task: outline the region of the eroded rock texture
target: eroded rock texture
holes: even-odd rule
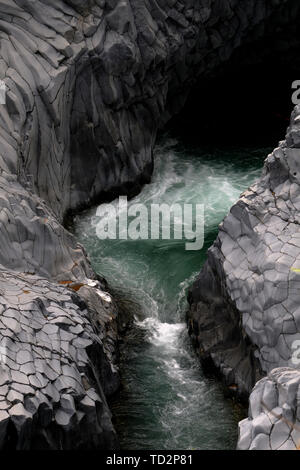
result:
[[[190,327],[194,340],[199,345],[201,355],[211,358],[214,363],[231,382],[237,384],[241,391],[250,392],[257,375],[271,371],[274,367],[285,366],[292,366],[296,341],[300,339],[299,275],[300,261],[300,245],[299,222],[300,195],[299,136],[300,108],[296,107],[286,138],[275,151],[266,158],[262,178],[248,189],[231,209],[229,214],[220,225],[218,238],[209,252],[208,259],[190,293],[191,310],[190,315]]]
[[[64,449],[79,448],[116,448],[117,442],[105,396],[117,391],[119,380],[116,367],[117,309],[112,299],[105,291],[105,285],[96,279],[82,248],[60,224],[57,218],[40,198],[20,184],[16,175],[3,173],[0,177],[0,229],[1,237],[0,266],[0,447],[21,449],[38,448]]]
[[[225,377],[228,385],[236,385],[240,394],[248,394],[258,378],[278,367],[297,367],[300,332],[299,279],[300,257],[299,211],[300,207],[300,107],[295,107],[285,141],[266,158],[262,178],[248,189],[232,208],[229,214],[220,225],[218,238],[209,252],[207,262],[191,290],[189,297],[191,308],[189,314],[190,331],[193,339],[203,360],[212,362]],[[258,390],[268,383],[268,379],[264,379],[254,391],[251,397],[253,407],[256,402]],[[257,438],[261,447],[268,441],[261,435]],[[246,439],[244,435],[245,429],[244,424],[241,429],[241,440]],[[292,376],[299,379],[299,372],[291,372]],[[281,378],[280,368],[274,376]],[[285,381],[287,376],[283,371],[282,380]],[[292,398],[297,403],[297,394]],[[246,426],[247,439],[250,435]],[[251,445],[256,446],[256,439]]]
[[[150,178],[152,167],[152,151],[158,126],[181,107],[193,83],[200,74],[207,73],[229,58],[232,53],[243,41],[261,37],[266,29],[288,22],[298,5],[293,1],[235,1],[189,0],[181,3],[175,1],[137,0],[129,2],[124,0],[64,2],[60,0],[54,2],[21,0],[8,0],[0,3],[0,71],[8,89],[6,107],[1,110],[1,167],[8,172],[15,173],[31,181],[36,192],[48,202],[60,219],[68,209],[82,207],[100,196],[117,192],[136,192],[143,181]]]
[[[75,446],[82,449],[101,448],[112,449],[118,444],[103,390],[117,380],[106,355],[101,336],[92,326],[88,310],[81,298],[70,289],[54,284],[35,276],[23,274],[14,275],[2,272],[0,276],[0,357],[1,361],[0,374],[0,445],[5,448],[28,449],[71,449]]]
[[[257,383],[251,395],[249,410],[249,418],[240,422],[239,427],[239,433],[238,450],[299,450],[300,446],[300,412],[299,408],[300,374],[298,370],[287,368],[279,368],[272,371],[268,376]]]
[[[66,213],[104,197],[119,193],[134,193],[150,177],[152,169],[152,151],[157,130],[172,114],[180,109],[191,86],[198,76],[211,70],[227,59],[241,43],[263,37],[265,32],[289,23],[299,5],[293,0],[200,0],[163,0],[92,0],[86,1],[0,0],[0,79],[4,80],[7,89],[5,105],[0,105],[0,307],[0,340],[4,359],[1,363],[0,424],[0,447],[30,448],[34,447],[67,448],[86,447],[109,448],[117,445],[105,397],[116,390],[118,382],[116,368],[116,307],[95,275],[83,250],[61,224]],[[261,353],[264,362],[271,360]]]

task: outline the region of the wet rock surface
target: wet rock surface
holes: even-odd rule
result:
[[[246,37],[249,41],[263,36],[266,25],[288,24],[297,4],[293,1],[201,1],[189,0],[185,2],[145,0],[128,1],[80,0],[47,2],[43,0],[0,0],[0,78],[6,85],[6,104],[0,106],[0,306],[0,334],[3,359],[1,363],[0,424],[0,448],[74,448],[81,447],[114,448],[117,443],[105,397],[117,389],[116,307],[93,272],[84,250],[61,225],[66,213],[118,193],[134,194],[150,178],[152,170],[152,151],[158,127],[181,108],[194,81],[226,60]],[[267,353],[258,358],[263,364],[276,362]],[[276,351],[283,356],[284,347],[280,346]]]

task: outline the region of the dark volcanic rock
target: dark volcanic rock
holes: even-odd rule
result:
[[[116,448],[117,440],[103,390],[107,393],[109,384],[117,386],[118,376],[105,352],[105,346],[98,331],[92,325],[90,314],[82,299],[72,290],[36,276],[25,274],[14,274],[2,272],[0,276],[0,307],[1,311],[0,324],[0,441],[2,449],[69,449]]]
[[[118,383],[116,368],[116,306],[98,283],[84,251],[61,225],[66,213],[118,193],[134,194],[152,174],[152,155],[157,129],[181,108],[192,85],[198,76],[216,68],[243,42],[263,37],[265,31],[290,23],[298,3],[293,0],[188,0],[184,2],[153,0],[77,0],[48,2],[44,0],[0,0],[0,79],[4,80],[7,89],[5,105],[0,105],[0,267],[1,345],[4,349],[0,378],[0,446],[20,449],[37,447],[58,448],[94,447],[111,449],[117,445],[105,396],[116,390]],[[232,302],[233,328],[237,328],[236,309]],[[217,289],[219,298],[223,297],[222,290]]]
[[[249,394],[258,377],[270,373],[274,368],[283,367],[297,368],[297,352],[300,342],[299,301],[299,273],[300,263],[299,206],[300,202],[299,167],[300,106],[296,106],[286,138],[266,159],[261,179],[243,193],[228,215],[220,225],[218,238],[209,252],[207,262],[189,293],[190,310],[188,314],[191,334],[198,349],[200,356],[211,361],[223,374],[228,385],[236,385],[238,394]],[[257,391],[266,383],[266,379],[252,392],[252,402],[259,406]],[[291,413],[297,414],[297,398],[295,394]],[[241,443],[246,439],[244,434],[246,427],[248,434],[249,426],[241,427]],[[285,370],[278,369],[275,376],[285,378]],[[259,443],[258,447],[263,448],[267,440],[266,435]],[[299,379],[299,371],[295,371],[294,377]],[[249,444],[256,449],[256,440]],[[297,416],[296,427],[300,424]]]
[[[0,76],[7,84],[7,105],[0,110],[4,156],[1,165],[4,171],[21,175],[25,183],[29,179],[37,193],[46,200],[61,220],[66,211],[87,205],[97,198],[122,192],[132,194],[138,191],[142,183],[149,180],[152,169],[152,151],[158,127],[181,108],[190,89],[197,77],[214,69],[229,57],[241,43],[263,37],[264,31],[289,23],[295,12],[295,1],[261,1],[253,0],[215,1],[158,2],[154,0],[69,2],[58,1],[50,5],[46,1],[10,0],[0,5],[1,69]]]
[[[229,214],[220,225],[218,238],[209,251],[207,261],[189,294],[191,331],[198,343],[203,355],[212,357],[215,364],[222,369],[228,367],[225,375],[237,372],[237,382],[244,377],[244,389],[249,392],[256,376],[255,371],[262,370],[264,374],[277,366],[292,366],[293,344],[299,337],[298,305],[299,223],[299,142],[299,107],[295,107],[285,141],[267,157],[261,179],[242,194],[239,200],[231,209]],[[237,338],[233,331],[240,331],[238,344],[244,343],[244,351],[240,358],[252,357],[252,381],[245,376],[249,367],[240,375],[240,362],[234,365],[227,354],[233,345],[232,337]]]
[[[189,292],[188,299],[190,303],[190,310],[188,314],[188,325],[193,344],[197,351],[204,368],[209,370],[212,368],[221,373],[227,386],[236,388],[241,399],[247,399],[249,392],[257,381],[263,376],[259,362],[256,357],[256,347],[247,337],[242,325],[240,313],[227,292],[226,279],[219,270],[225,260],[218,250],[218,239],[209,251],[207,261],[196,281]]]
[[[300,416],[298,403],[300,380],[300,374],[299,370],[287,368],[275,369],[266,377],[257,383],[250,397],[249,418],[240,422],[239,427],[239,433],[238,450],[299,450],[300,446]]]

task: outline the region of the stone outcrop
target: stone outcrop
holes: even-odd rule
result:
[[[210,358],[226,377],[228,381],[238,384],[240,391],[249,393],[258,375],[270,372],[274,367],[293,366],[293,357],[296,341],[300,339],[299,307],[300,237],[299,233],[300,173],[299,159],[300,155],[299,145],[300,107],[295,107],[285,141],[266,158],[262,177],[243,194],[220,225],[218,238],[209,251],[207,262],[191,290],[189,298],[192,307],[189,315],[191,333],[204,359]]]
[[[117,390],[119,383],[116,361],[117,321],[117,308],[112,298],[105,292],[106,286],[94,273],[82,248],[70,233],[63,228],[54,214],[40,198],[28,187],[20,185],[17,175],[2,172],[0,179],[0,228],[1,238],[0,265],[0,447],[21,449],[42,448],[60,449],[83,448],[114,448],[118,445],[105,397]]]
[[[239,433],[238,450],[299,450],[300,446],[300,412],[299,408],[300,376],[300,371],[289,368],[279,368],[274,370],[266,377],[257,383],[250,397],[249,417],[239,423]]]
[[[157,130],[180,108],[197,77],[214,69],[231,55],[243,42],[263,37],[265,31],[288,24],[298,6],[295,0],[203,0],[199,1],[125,0],[53,0],[0,0],[0,78],[6,84],[6,105],[0,105],[0,338],[2,359],[0,366],[0,448],[74,448],[81,447],[114,448],[117,443],[105,397],[114,392],[118,385],[116,339],[116,305],[109,295],[104,284],[93,272],[84,250],[61,225],[67,213],[118,193],[134,194],[150,178],[152,169],[152,152]]]
[[[98,0],[71,2],[56,1],[51,3],[44,1],[10,0],[0,3],[0,74],[8,89],[6,107],[1,109],[1,168],[8,173],[18,174],[25,183],[30,181],[34,190],[50,205],[60,220],[68,210],[85,206],[99,198],[109,197],[119,192],[131,194],[138,191],[141,184],[150,179],[152,168],[152,151],[158,126],[180,109],[193,83],[202,74],[206,74],[228,59],[235,49],[243,43],[263,36],[265,31],[290,22],[298,5],[294,0],[250,1],[189,0],[184,2],[149,0]]]
[[[105,353],[101,337],[93,327],[87,307],[77,293],[66,287],[29,274],[14,274],[2,272],[0,276],[0,307],[1,311],[0,326],[0,442],[3,449],[72,449],[115,448],[118,444],[105,396],[109,391],[105,388],[112,386],[117,379]],[[102,301],[102,310],[106,308],[107,299]]]
[[[190,309],[188,316],[191,336],[203,361],[214,365],[224,375],[227,385],[235,386],[239,395],[248,395],[257,379],[269,373],[269,379],[263,379],[254,390],[251,396],[252,408],[256,410],[253,417],[259,421],[262,417],[255,407],[261,407],[258,397],[264,387],[269,387],[269,381],[285,382],[291,376],[299,381],[299,371],[286,373],[285,369],[271,372],[274,368],[283,367],[297,368],[300,335],[299,308],[300,236],[299,232],[300,184],[300,123],[300,106],[294,110],[285,140],[266,158],[262,177],[243,194],[220,225],[218,238],[208,253],[208,260],[189,293]],[[253,429],[251,448],[257,446],[269,448],[266,436],[258,436],[250,414],[249,422],[242,423],[240,443],[250,439],[249,428]],[[288,404],[294,413],[297,406],[297,393],[292,387],[289,394],[296,393],[289,400],[294,400],[295,405]],[[293,446],[293,441],[289,440],[286,446]]]

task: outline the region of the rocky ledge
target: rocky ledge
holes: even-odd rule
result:
[[[0,448],[28,449],[33,448],[113,448],[118,445],[106,399],[118,388],[117,355],[117,308],[105,285],[92,270],[84,250],[61,225],[67,213],[120,193],[133,194],[150,178],[152,169],[152,151],[158,127],[181,108],[192,85],[199,76],[213,70],[230,56],[244,42],[254,40],[291,23],[299,6],[296,0],[187,0],[183,2],[172,0],[52,0],[0,0],[0,78],[6,85],[6,103],[0,105],[0,334],[1,353],[0,372]],[[277,359],[261,348],[258,360],[275,364]],[[283,214],[282,206],[289,202],[270,193],[270,198]],[[294,317],[284,323],[286,328],[293,328]],[[273,350],[282,358],[284,345]],[[283,230],[281,216],[273,215],[279,219],[277,231]],[[232,309],[238,308],[232,296]]]

